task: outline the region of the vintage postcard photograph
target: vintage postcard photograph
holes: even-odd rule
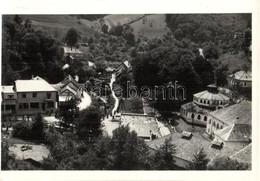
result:
[[[188,171],[234,171],[252,172],[254,145],[259,143],[253,135],[254,122],[252,112],[254,98],[252,92],[254,83],[253,78],[252,54],[253,50],[252,12],[222,13],[120,13],[75,13],[49,14],[3,13],[1,19],[1,136],[1,171],[164,171],[181,172],[184,174]]]

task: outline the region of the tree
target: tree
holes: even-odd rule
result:
[[[13,131],[12,135],[13,137],[22,139],[27,140],[31,140],[31,129],[32,125],[31,122],[25,121],[27,122],[23,122],[17,123],[13,126]]]
[[[35,118],[33,125],[32,123],[31,136],[33,140],[40,141],[40,142],[45,141],[45,131],[47,126],[44,122],[40,113],[39,113],[35,116],[34,120]]]
[[[77,133],[80,139],[85,139],[83,140],[91,141],[95,138],[101,135],[102,132],[101,127],[101,120],[102,116],[101,112],[98,107],[93,106],[91,106],[79,112],[79,117],[77,120]]]
[[[213,160],[212,165],[211,163],[208,167],[209,170],[245,170],[249,169],[249,165],[245,163],[239,162],[237,160],[233,160],[230,158],[226,156],[222,156],[224,157],[219,157]]]
[[[156,152],[153,158],[153,162],[154,168],[152,169],[159,170],[172,170],[176,168],[174,157],[174,156],[176,153],[176,144],[175,146],[172,142],[172,137],[165,139],[164,143],[162,144]]]
[[[105,34],[109,33],[108,32],[108,28],[109,29],[108,25],[104,24],[103,24],[101,28],[102,32]]]
[[[73,131],[73,129],[75,121],[75,116],[76,118],[78,108],[77,107],[77,103],[75,99],[71,99],[67,101],[66,100],[64,104],[60,105],[59,110],[57,112],[56,117],[60,119],[61,119],[61,126],[62,126],[67,129],[72,128]]]
[[[208,159],[206,154],[202,148],[201,150],[193,155],[194,159],[193,157],[192,163],[189,164],[188,169],[191,170],[207,170],[207,166],[210,160]]]
[[[15,15],[14,17],[14,21],[17,25],[21,25],[21,24],[23,20],[19,15]]]
[[[75,46],[75,45],[78,41],[80,39],[80,35],[76,29],[72,28],[70,28],[67,33],[65,37],[65,42],[66,42],[68,46],[73,47],[71,46]]]
[[[144,141],[137,137],[137,136],[136,132],[130,130],[129,126],[120,126],[120,127],[116,129],[113,131],[113,135],[111,143],[111,155],[113,166],[112,164],[111,169],[116,170],[137,170],[150,168],[149,155],[148,148]]]

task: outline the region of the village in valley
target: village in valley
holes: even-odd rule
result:
[[[1,170],[8,170],[252,170],[252,103],[251,14],[201,14],[189,15],[175,14],[139,15],[3,15],[1,109]]]

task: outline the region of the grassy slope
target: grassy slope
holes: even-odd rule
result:
[[[135,22],[131,23],[132,28],[133,26],[135,36],[136,38],[137,39],[139,35],[149,38],[153,38],[161,36],[167,32],[168,30],[165,20],[165,15],[161,14],[156,14],[154,15],[148,15],[144,18],[148,20],[143,25],[143,19],[141,19]],[[132,21],[133,20],[138,18],[139,17],[143,16],[143,14],[122,15],[121,15],[114,14],[112,15],[107,15],[104,19],[108,20],[108,21],[110,24],[110,26],[117,25],[118,21],[120,24],[124,24]]]
[[[165,20],[165,15],[161,14],[158,14],[154,15],[148,15],[146,16],[147,20],[144,25],[142,19],[131,24],[131,25],[134,29],[135,38],[136,37],[138,37],[140,35],[142,35],[150,39],[151,38],[159,37],[164,35],[168,30]]]
[[[51,35],[59,40],[61,40],[65,35],[69,28],[74,28],[78,30],[81,34],[81,35],[88,36],[88,37],[94,34],[95,30],[91,28],[93,26],[91,21],[84,20],[80,20],[81,24],[78,24],[79,20],[74,17],[67,15],[26,15],[21,17],[25,18],[23,19],[28,18],[32,20],[33,27],[37,29],[41,29],[46,31]]]

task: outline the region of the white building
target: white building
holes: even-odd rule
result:
[[[208,115],[211,111],[225,107],[229,105],[230,98],[219,92],[216,86],[214,85],[209,85],[207,90],[197,93],[193,95],[193,102],[185,103],[187,104],[182,105],[180,111],[180,115],[188,122],[193,124],[197,124],[206,126],[208,119]]]
[[[247,88],[252,87],[252,75],[250,71],[239,71],[233,74],[229,75],[227,79],[230,86],[241,85],[239,86],[243,87]]]

